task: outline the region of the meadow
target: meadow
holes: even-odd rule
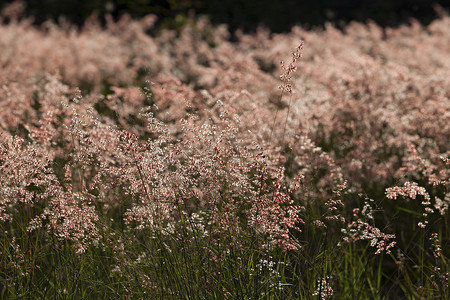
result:
[[[288,33],[273,33],[261,27],[253,34],[241,32],[230,33],[225,25],[213,26],[204,17],[188,21],[178,30],[156,30],[152,14],[138,21],[124,15],[118,22],[107,16],[104,26],[93,16],[80,29],[61,19],[57,24],[49,21],[38,26],[9,9],[1,13],[0,31],[0,299],[450,299],[450,253],[450,17],[444,14],[425,27],[414,20],[397,28],[382,28],[373,22],[351,23],[341,31],[330,25],[312,30],[295,27]]]

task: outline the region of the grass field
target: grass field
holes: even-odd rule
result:
[[[445,299],[449,299],[450,215],[450,18],[445,15],[425,27],[414,21],[399,28],[381,28],[373,23],[352,23],[341,31],[328,24],[325,29],[307,30],[294,26],[290,33],[274,34],[261,27],[255,34],[235,33],[237,41],[232,43],[226,26],[213,26],[202,18],[186,23],[180,31],[154,30],[155,35],[146,34],[156,21],[154,15],[136,21],[125,16],[116,22],[109,18],[105,27],[91,17],[82,28],[48,22],[39,27],[4,11],[0,32],[0,299]]]

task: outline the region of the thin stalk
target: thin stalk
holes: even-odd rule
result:
[[[294,94],[290,93],[290,98],[287,112],[284,126],[283,130],[282,141],[283,143],[284,141],[285,135],[287,124],[288,118],[290,111],[291,106],[293,97],[293,95]]]
[[[273,122],[272,127],[272,128],[269,140],[269,146],[271,143],[272,137],[276,121],[279,110],[279,107],[277,107],[277,108]],[[281,102],[283,97],[284,91],[284,89],[283,89],[280,95],[279,102],[280,100],[280,104]]]

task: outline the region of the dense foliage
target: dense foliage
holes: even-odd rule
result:
[[[415,18],[424,24],[429,24],[439,14],[439,10],[450,11],[450,0],[388,0],[366,1],[345,0],[333,1],[301,0],[284,0],[280,1],[264,0],[122,0],[32,0],[22,1],[25,15],[33,18],[38,25],[50,19],[57,22],[62,18],[78,25],[82,24],[91,14],[96,14],[100,17],[110,13],[114,18],[119,18],[124,14],[128,14],[135,18],[140,18],[150,13],[158,15],[158,25],[165,28],[178,28],[193,16],[207,15],[214,24],[227,23],[233,33],[237,28],[254,31],[258,25],[263,25],[277,32],[285,32],[290,30],[293,25],[312,26],[322,26],[328,22],[341,26],[353,20],[363,22],[370,19],[382,26],[397,26],[406,22],[411,18]],[[5,3],[17,2],[17,0],[1,0],[0,7]]]
[[[411,298],[449,298],[449,242],[450,108],[450,18],[444,16],[425,27],[416,22],[394,29],[382,29],[374,23],[352,23],[342,31],[328,25],[325,30],[308,31],[296,26],[287,34],[274,34],[260,28],[256,34],[235,33],[238,42],[229,42],[230,33],[225,26],[213,26],[203,19],[188,23],[178,31],[162,30],[156,37],[146,34],[157,19],[152,14],[136,21],[125,15],[117,22],[108,17],[105,28],[93,17],[80,28],[47,22],[36,28],[30,20],[17,18],[11,9],[1,14],[11,21],[0,26],[0,281],[1,298],[59,298],[242,299]]]

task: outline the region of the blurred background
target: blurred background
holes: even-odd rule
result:
[[[147,14],[156,14],[159,18],[157,24],[159,28],[176,28],[182,25],[191,18],[202,15],[207,15],[213,24],[227,23],[231,32],[241,29],[247,32],[254,31],[260,24],[275,32],[288,32],[293,25],[301,25],[308,28],[320,27],[329,21],[339,28],[352,21],[366,21],[370,19],[382,26],[394,27],[407,22],[413,17],[426,26],[440,14],[449,12],[450,6],[450,0],[379,0],[375,1],[341,0],[196,0],[66,0],[29,0],[23,1],[23,15],[34,18],[36,25],[52,18],[56,23],[63,17],[70,22],[80,25],[92,14],[96,14],[101,20],[105,14],[110,14],[116,18],[126,13],[137,19]],[[13,0],[0,0],[1,8]]]

